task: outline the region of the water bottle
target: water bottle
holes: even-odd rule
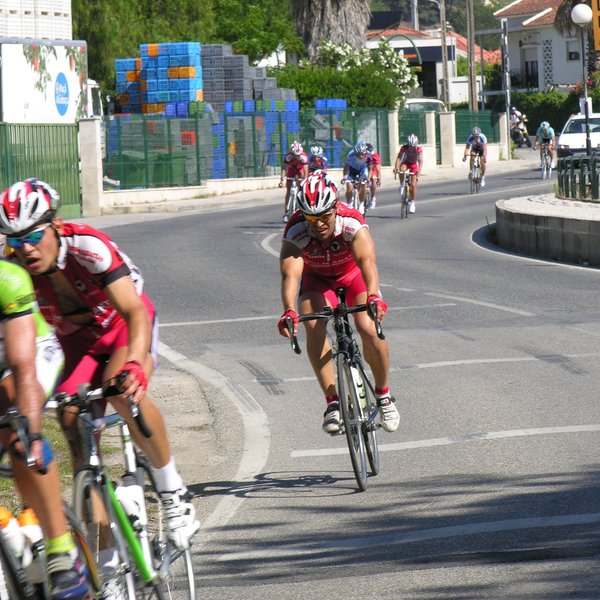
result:
[[[146,524],[144,497],[144,492],[142,486],[138,484],[135,475],[129,474],[123,476],[121,484],[115,487],[115,492],[116,496],[130,520],[134,528],[138,530]]]
[[[15,518],[10,510],[3,506],[0,506],[0,527],[4,541],[9,550],[16,558],[20,560],[22,559],[26,543],[25,537],[21,531],[18,521]]]
[[[40,554],[44,550],[43,533],[39,521],[35,513],[31,508],[27,507],[21,513],[17,519],[23,535],[25,539],[25,546],[22,559],[22,564],[27,574],[29,581],[33,583],[41,583],[45,580],[45,576]]]
[[[362,408],[366,408],[366,394],[364,384],[361,376],[357,369],[351,367],[352,378],[355,385],[358,391],[359,403]]]

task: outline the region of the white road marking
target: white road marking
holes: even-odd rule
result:
[[[492,303],[462,297],[439,293],[429,292],[424,292],[424,295],[448,299],[486,307],[516,314],[526,316],[536,316],[536,314],[526,311]]]
[[[600,424],[589,424],[558,427],[530,428],[513,430],[490,432],[479,432],[468,434],[397,443],[379,444],[380,452],[399,451],[466,443],[519,437],[589,432],[600,432]],[[349,453],[346,446],[338,448],[295,450],[290,453],[290,457],[295,458],[320,456],[341,455]]]
[[[268,549],[233,553],[222,555],[217,559],[221,562],[267,559],[287,559],[294,557],[316,555],[325,552],[336,552],[359,551],[368,548],[406,544],[447,538],[541,528],[586,525],[600,523],[600,513],[560,515],[474,523],[452,526],[385,534],[367,537],[317,541],[296,544],[292,542],[284,546],[273,546]]]
[[[260,245],[267,253],[279,259],[280,254],[278,250],[271,248],[270,243],[275,237],[281,238],[282,233],[275,233],[269,235],[263,239]]]
[[[158,353],[177,367],[204,381],[216,387],[229,398],[237,409],[241,416],[244,433],[244,446],[237,472],[233,477],[233,481],[253,481],[258,474],[263,470],[268,458],[270,443],[270,433],[267,416],[260,406],[246,390],[223,375],[201,364],[191,360],[159,341]],[[215,509],[202,523],[202,544],[207,541],[208,530],[222,527],[233,517],[244,498],[234,495],[222,497]]]

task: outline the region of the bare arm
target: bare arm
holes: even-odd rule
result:
[[[357,264],[359,267],[367,288],[367,296],[373,295],[379,295],[379,280],[374,241],[367,227],[362,227],[355,235],[352,241],[352,252]],[[382,320],[385,313],[378,306],[378,312],[377,319]]]
[[[281,288],[281,296],[284,312],[290,310],[297,312],[296,304],[300,286],[300,282],[303,270],[304,262],[299,248],[289,242],[284,240],[281,247],[280,256]],[[297,334],[298,324],[295,324],[293,332]]]

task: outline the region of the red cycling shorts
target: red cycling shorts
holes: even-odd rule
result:
[[[412,174],[417,174],[418,172],[418,163],[416,162],[405,162],[400,166],[405,165],[406,165],[408,171]]]
[[[300,297],[308,293],[317,293],[323,295],[329,305],[333,307],[337,307],[337,296],[335,290],[340,287],[344,287],[346,291],[346,302],[348,306],[356,305],[356,296],[362,293],[366,293],[367,289],[366,284],[358,267],[354,267],[349,273],[336,277],[326,277],[314,274],[303,274],[300,291]]]
[[[82,332],[76,332],[68,336],[62,336],[60,340],[65,356],[65,365],[61,381],[56,392],[76,393],[78,385],[85,383],[90,383],[92,388],[100,387],[104,383],[103,375],[106,364],[111,355],[119,348],[129,346],[128,326],[121,316],[114,319],[109,328],[98,339],[91,339],[83,327]],[[154,356],[158,340],[157,332],[159,324],[155,318],[155,310],[153,302],[143,293],[141,297],[153,325],[152,334],[152,346],[149,350]]]

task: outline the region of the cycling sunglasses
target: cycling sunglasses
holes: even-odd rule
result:
[[[319,222],[319,221],[324,223],[328,222],[331,217],[335,212],[335,210],[330,210],[330,211],[317,215],[311,215],[303,214],[306,221],[313,223]]]
[[[34,245],[38,245],[41,241],[44,235],[45,230],[51,225],[47,224],[42,227],[22,236],[7,236],[6,238],[7,244],[10,248],[15,249],[21,249],[26,244]]]

